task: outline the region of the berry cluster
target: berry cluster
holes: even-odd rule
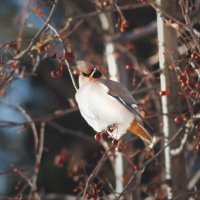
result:
[[[143,3],[141,4],[147,3],[147,0],[138,0],[139,3]]]
[[[65,52],[65,58],[66,58],[68,62],[73,62],[75,58],[74,55],[73,51],[70,49],[69,50]]]
[[[118,18],[118,23],[116,24],[116,28],[117,28],[121,31],[119,32],[123,32],[122,33],[126,31],[129,26],[129,21],[125,19],[125,18],[120,15]]]
[[[101,0],[100,3],[101,7],[104,8],[111,6],[113,2],[111,1],[113,0]]]
[[[51,71],[51,77],[54,78],[61,78],[62,77],[64,73],[63,67],[61,64],[59,65],[58,66],[55,70]]]

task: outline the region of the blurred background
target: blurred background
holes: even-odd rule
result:
[[[32,130],[27,122],[27,115],[22,113],[22,109],[35,121],[36,129],[40,130],[41,122],[47,119],[45,128],[44,147],[38,178],[38,192],[44,195],[48,194],[75,195],[80,191],[80,185],[84,183],[84,177],[88,176],[100,158],[104,149],[100,143],[94,139],[95,132],[90,128],[81,116],[75,102],[75,91],[68,72],[65,68],[61,77],[52,77],[52,71],[59,68],[63,51],[59,40],[54,38],[48,48],[35,48],[32,53],[25,56],[16,64],[19,71],[15,74],[11,84],[7,84],[6,87],[1,88],[0,113],[0,194],[10,196],[20,193],[26,182],[19,174],[12,171],[16,168],[25,173],[27,178],[32,176],[35,163],[34,139]],[[52,19],[51,25],[58,30],[62,30],[70,16],[72,20],[68,30],[67,40],[75,58],[71,63],[73,74],[77,83],[77,72],[74,67],[76,60],[84,60],[105,67],[109,76],[109,72],[106,47],[108,43],[114,44],[115,48],[113,55],[117,64],[117,70],[116,77],[130,90],[137,102],[141,113],[154,128],[154,132],[159,138],[162,134],[162,126],[161,119],[162,115],[160,101],[160,78],[157,36],[156,11],[148,4],[134,0],[120,0],[116,3],[122,7],[123,14],[129,24],[125,31],[118,28],[120,17],[117,11],[105,13],[109,18],[109,28],[104,28],[100,18],[95,11],[104,9],[97,1],[67,0],[69,1],[60,0]],[[9,68],[9,62],[17,51],[25,49],[45,22],[52,8],[54,0],[10,0],[4,1],[0,0],[0,46],[0,59],[1,71],[4,65],[9,74],[14,64]],[[161,158],[148,167],[142,176],[141,183],[148,183],[162,180],[164,164]],[[105,194],[111,193],[111,189],[105,185],[109,184],[114,185],[115,180],[114,173],[111,163],[107,161],[102,168],[98,177],[102,182],[101,187]],[[191,177],[200,166],[199,154],[195,152],[192,158],[187,158],[192,166],[187,176]],[[133,136],[127,135],[124,140],[132,138],[131,148],[135,150],[145,148],[143,142]],[[142,188],[142,199],[156,191],[156,187],[152,185],[148,189]],[[47,29],[39,38],[40,42],[54,34],[52,30]],[[131,174],[128,166],[123,181]],[[192,12],[195,17],[199,11],[199,7]],[[155,152],[162,146],[162,141],[156,146]],[[181,18],[180,13],[176,12],[174,17]],[[140,156],[136,156],[134,162],[139,162]],[[23,38],[20,44],[16,42],[19,37]],[[182,105],[183,109],[188,109],[184,101]],[[104,8],[110,8],[109,2]]]

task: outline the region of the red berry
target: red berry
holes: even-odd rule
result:
[[[11,68],[12,70],[16,70],[17,69],[17,65],[13,64],[12,63]]]
[[[191,54],[191,58],[194,60],[199,60],[200,59],[200,55],[198,53],[194,52]]]
[[[146,78],[147,81],[151,83],[153,82],[154,78],[152,76],[148,75]]]
[[[181,87],[184,87],[182,88],[187,87],[187,82],[186,81],[182,81],[181,83]]]
[[[174,123],[178,123],[177,124],[182,122],[183,121],[183,117],[181,115],[177,115],[179,116],[176,116],[174,120],[176,122]]]
[[[129,21],[127,20],[125,20],[123,24],[124,27],[127,28],[129,27]]]
[[[75,58],[73,52],[66,52],[65,54],[65,58],[66,58],[68,62],[73,62]]]
[[[56,70],[52,71],[51,72],[51,77],[54,78],[56,77]]]
[[[146,0],[138,0],[138,2],[144,4],[142,3],[146,3]]]
[[[176,22],[172,19],[170,19],[167,21],[171,24],[174,24]]]
[[[196,9],[195,5],[193,5],[188,8],[192,11],[195,11]]]
[[[122,32],[122,33],[126,31],[126,28],[124,27],[120,27],[120,32]]]
[[[185,82],[186,78],[184,74],[182,74],[179,76],[179,80],[182,82]]]
[[[199,124],[195,126],[195,129],[198,131],[200,131],[200,124]]]
[[[200,143],[198,143],[195,148],[197,152],[198,151],[199,153],[200,149]]]
[[[127,71],[128,70],[134,69],[133,68],[131,64],[127,64],[126,67]]]
[[[134,165],[134,170],[137,171],[139,170],[139,166],[138,165]]]
[[[78,70],[74,69],[72,73],[73,73],[74,76],[79,76],[80,74],[80,72]]]
[[[103,0],[101,3],[102,8],[103,7],[107,7],[111,5],[111,4],[110,0]]]
[[[61,149],[60,153],[55,156],[54,161],[54,165],[57,167],[62,167],[66,161],[68,157],[68,153],[66,149]]]
[[[165,90],[167,91],[159,91],[159,95],[162,96],[170,96],[171,92],[170,94],[170,90]]]
[[[126,150],[130,148],[131,147],[127,144],[123,146],[123,149]]]
[[[112,144],[116,146],[118,144],[118,140],[114,139],[112,140]]]
[[[100,133],[96,133],[98,134],[95,134],[95,140],[99,141],[100,139],[101,141],[102,137]]]
[[[56,71],[56,77],[57,77],[59,78],[63,76],[63,69],[59,67]]]
[[[196,96],[197,99],[200,99],[200,93],[197,93]]]
[[[200,89],[200,83],[198,83],[194,86],[198,89]]]
[[[115,149],[116,151],[121,152],[122,152],[122,148],[119,146],[118,145]]]

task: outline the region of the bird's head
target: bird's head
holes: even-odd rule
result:
[[[88,80],[91,81],[97,80],[101,78],[103,78],[102,70],[101,70],[99,66],[96,66],[90,63],[89,63],[81,60],[76,62],[76,66],[80,73],[79,80],[79,84],[81,84],[84,80]]]

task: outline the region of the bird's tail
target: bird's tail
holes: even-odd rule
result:
[[[155,136],[151,136],[145,128],[139,123],[135,120],[131,123],[130,129],[129,127],[129,131],[141,138],[143,140],[147,142],[150,148],[154,148],[152,147],[154,146],[156,142],[156,138]]]

